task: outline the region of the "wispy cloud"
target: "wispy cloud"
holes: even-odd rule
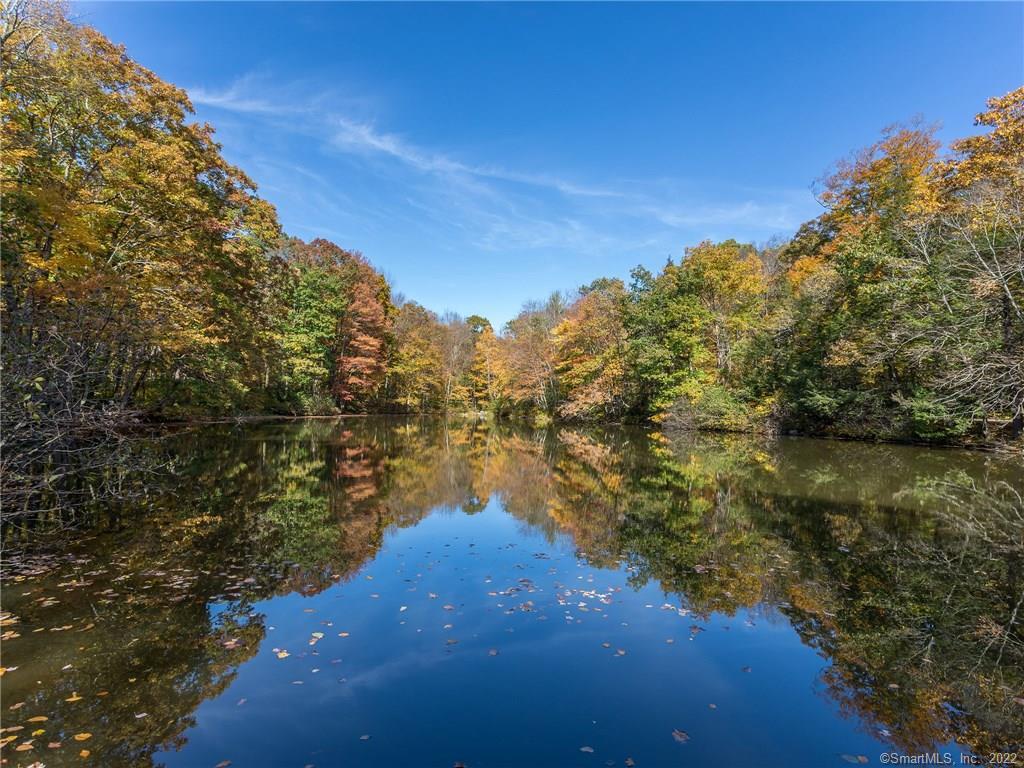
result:
[[[749,239],[794,230],[812,207],[809,191],[744,189],[683,179],[607,179],[598,184],[552,169],[526,169],[491,158],[468,158],[445,148],[430,147],[399,131],[384,129],[369,103],[346,94],[274,86],[251,75],[220,90],[202,87],[188,89],[194,104],[238,116],[234,144],[248,144],[254,175],[274,202],[287,199],[292,204],[283,207],[301,211],[300,221],[290,222],[308,236],[318,231],[345,239],[345,244],[359,247],[360,231],[371,241],[398,231],[413,232],[412,240],[429,243],[433,251],[474,249],[492,254],[534,252],[548,254],[558,252],[607,264],[623,261],[659,260],[704,237]],[[285,160],[266,144],[288,144],[299,149]]]
[[[397,134],[381,131],[373,123],[361,121],[323,109],[319,104],[297,104],[275,99],[271,100],[252,95],[245,79],[236,82],[224,90],[213,90],[202,87],[193,87],[188,90],[190,97],[195,104],[243,114],[293,118],[304,115],[334,129],[330,140],[335,147],[346,151],[382,153],[403,162],[419,171],[444,175],[462,175],[548,188],[570,196],[593,197],[620,197],[621,193],[614,190],[589,186],[548,174],[529,173],[511,170],[495,165],[470,165],[439,152],[428,151],[409,142]]]

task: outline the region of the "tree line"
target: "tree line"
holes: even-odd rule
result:
[[[274,210],[242,171],[225,162],[211,126],[194,122],[187,93],[163,81],[94,29],[71,22],[61,4],[15,1],[2,9],[3,424],[7,449],[48,443],[41,453],[130,416],[163,419],[254,413],[481,411],[535,419],[619,421],[653,419],[683,427],[740,431],[779,430],[876,438],[952,441],[1019,436],[1024,428],[1024,88],[990,100],[976,122],[985,130],[942,149],[933,128],[918,123],[887,129],[877,143],[840,162],[816,190],[824,211],[788,240],[759,245],[731,241],[699,243],[656,273],[637,267],[629,280],[598,279],[574,292],[528,304],[502,329],[480,316],[439,315],[396,294],[367,258],[321,238],[306,243],[283,232]]]

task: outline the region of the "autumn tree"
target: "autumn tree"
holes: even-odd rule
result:
[[[440,324],[436,314],[413,302],[403,302],[398,308],[394,326],[394,344],[391,358],[388,365],[388,399],[398,410],[420,412],[438,409],[442,398],[441,391],[444,366]]]
[[[374,404],[386,374],[387,347],[393,310],[390,300],[390,289],[386,280],[359,254],[351,254],[355,274],[348,306],[340,324],[333,387],[333,392],[343,408],[354,410],[365,409]]]
[[[619,418],[627,408],[625,357],[626,332],[623,323],[623,307],[626,297],[625,287],[621,280],[596,280],[581,290],[581,296],[569,307],[560,323],[553,330],[560,386],[565,396],[559,407],[559,414],[567,418]]]
[[[507,356],[507,366],[511,374],[509,382],[509,395],[513,401],[523,407],[537,409],[543,412],[551,412],[557,405],[558,394],[557,375],[557,351],[552,332],[561,320],[566,308],[565,298],[557,291],[544,303],[528,303],[518,315],[509,322],[506,329],[504,350]]]
[[[471,394],[474,403],[478,409],[502,413],[508,404],[511,375],[508,360],[506,340],[496,335],[490,322],[483,318],[473,319],[477,316],[472,316],[466,319],[474,333],[473,356],[468,374]]]

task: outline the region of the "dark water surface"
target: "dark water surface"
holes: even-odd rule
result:
[[[793,439],[694,437],[671,440],[649,431],[621,429],[520,431],[478,424],[380,418],[213,427],[166,439],[162,448],[177,461],[176,479],[131,509],[95,511],[69,548],[55,549],[48,536],[9,527],[5,535],[2,713],[4,765],[89,766],[407,766],[820,766],[882,763],[888,753],[949,755],[951,762],[1015,750],[1024,765],[1024,559],[1020,461],[977,453]]]

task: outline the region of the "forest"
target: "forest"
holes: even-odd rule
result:
[[[2,10],[2,324],[4,469],[18,472],[87,434],[96,439],[125,424],[258,414],[304,415],[385,412],[473,412],[531,421],[653,421],[673,428],[813,434],[877,439],[986,444],[1013,441],[1024,431],[1024,88],[990,99],[976,119],[978,133],[941,147],[934,128],[920,122],[887,128],[874,144],[839,161],[815,188],[823,212],[785,241],[756,244],[732,241],[695,243],[656,273],[638,266],[627,281],[609,277],[529,304],[502,329],[480,316],[439,315],[399,295],[366,257],[322,238],[306,243],[283,232],[272,204],[258,195],[254,181],[224,159],[211,126],[195,122],[187,92],[161,80],[98,31],[70,20],[61,4],[13,2]]]

